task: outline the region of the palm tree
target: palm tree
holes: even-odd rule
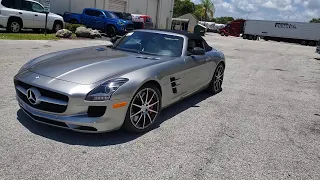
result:
[[[215,11],[215,7],[212,1],[210,0],[200,0],[200,5],[202,6],[198,8],[196,12],[196,14],[199,14],[200,16],[205,18],[205,21],[207,21],[208,16],[211,18],[215,17],[214,16]]]

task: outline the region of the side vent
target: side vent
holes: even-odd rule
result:
[[[179,86],[179,84],[175,81],[180,80],[175,78],[176,77],[171,77],[170,79],[171,83],[172,91],[175,95],[177,92],[177,86]]]

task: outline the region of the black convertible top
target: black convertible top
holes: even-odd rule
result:
[[[188,32],[188,31],[172,30],[159,29],[155,29],[153,30],[160,31],[174,33],[186,36],[187,37],[190,39],[201,39],[204,43],[204,44],[206,51],[211,51],[213,48],[207,44],[206,40],[203,39],[201,35],[196,34]]]

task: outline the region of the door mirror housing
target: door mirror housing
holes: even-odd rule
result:
[[[199,47],[195,47],[195,49],[194,47],[191,53],[191,55],[205,55],[205,50],[204,49]]]

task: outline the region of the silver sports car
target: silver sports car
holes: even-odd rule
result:
[[[104,132],[117,130],[122,127],[131,132],[145,132],[151,129],[157,120],[162,109],[190,95],[205,89],[214,94],[221,92],[225,66],[225,58],[223,53],[209,46],[202,37],[194,34],[180,31],[152,30],[135,30],[118,39],[114,38],[111,45],[89,47],[66,50],[45,55],[34,59],[25,64],[14,78],[17,100],[22,110],[35,121],[80,132]]]

